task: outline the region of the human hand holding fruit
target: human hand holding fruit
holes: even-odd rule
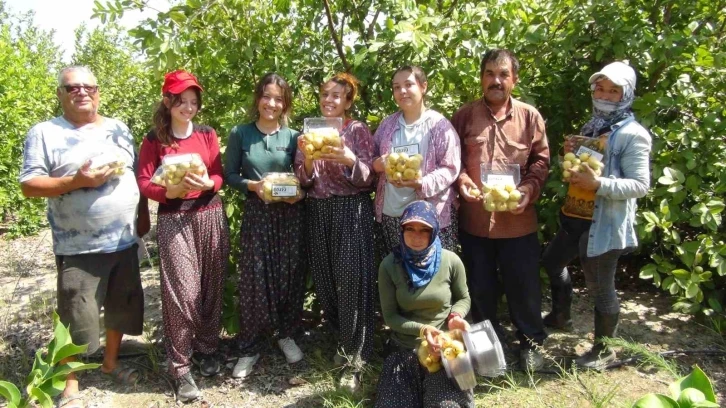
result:
[[[529,203],[529,194],[526,192],[518,188],[517,190],[521,195],[520,200],[519,198],[518,204],[515,208],[510,210],[511,213],[517,215],[523,213],[525,209]],[[510,196],[510,199],[515,199],[517,196],[515,192],[515,196]]]
[[[564,147],[563,145],[564,151],[565,153],[569,153],[574,151],[576,144],[574,139],[570,138],[566,138],[564,142]]]
[[[583,166],[579,172],[574,172],[570,175],[569,180],[571,184],[582,189],[590,191],[597,191],[600,186],[599,176],[598,171],[593,169],[589,166]]]
[[[459,191],[464,200],[468,202],[478,202],[483,199],[483,195],[481,191],[471,179],[467,176],[463,176],[459,182]]]
[[[188,190],[184,183],[181,182],[176,184],[170,184],[165,187],[166,191],[165,195],[167,199],[173,199],[183,197],[187,194]]]
[[[423,339],[427,342],[428,349],[431,354],[438,353],[439,349],[440,349],[440,345],[438,341],[438,337],[444,332],[432,326],[427,325],[422,329]]]
[[[483,182],[481,189],[483,196],[482,202],[486,211],[493,212],[502,212],[509,211],[518,214],[522,212],[528,203],[528,199],[525,199],[526,195],[511,183],[491,185]]]
[[[588,153],[582,153],[578,156],[571,152],[567,152],[563,158],[561,165],[563,171],[562,174],[564,182],[571,182],[571,177],[575,174],[583,172],[587,169],[592,170],[593,174],[597,177],[601,176],[604,164]]]
[[[452,360],[456,358],[467,358],[465,346],[463,342],[463,333],[461,329],[454,329],[447,332],[443,332],[430,326],[424,326],[423,331],[430,332],[434,335],[426,335],[421,342],[417,351],[417,355],[420,363],[431,373],[438,372],[441,368],[441,364],[442,356],[448,360]]]
[[[323,160],[334,162],[344,165],[351,169],[355,163],[357,159],[356,155],[345,145],[345,140],[341,135],[341,147],[332,147],[329,149],[323,149],[328,152],[320,155],[320,159]]]
[[[307,159],[317,160],[322,158],[323,155],[331,152],[333,148],[338,148],[343,146],[341,138],[337,129],[327,128],[323,128],[321,129],[314,129],[302,135],[298,139],[298,147],[305,155]]]
[[[199,175],[194,173],[188,172],[180,184],[183,184],[187,190],[200,191],[204,191],[211,190],[214,186],[214,182],[210,179],[205,171],[202,175]]]
[[[166,188],[166,198],[170,199],[183,197],[191,190],[198,191],[207,190],[213,188],[214,184],[208,177],[206,167],[200,157],[196,154],[186,154],[184,155],[175,155],[167,156],[162,160],[163,164],[158,168],[151,180],[151,182]],[[170,163],[166,161],[171,156],[174,161]]]
[[[73,178],[73,183],[79,188],[97,188],[106,182],[111,176],[115,174],[115,169],[108,166],[105,166],[91,171],[91,161],[89,160],[81,166],[81,167],[76,173]]]
[[[450,331],[453,330],[460,330],[465,331],[469,330],[470,327],[467,321],[462,318],[462,317],[458,315],[453,315],[448,321],[448,327]]]
[[[378,173],[382,173],[385,172],[386,167],[386,163],[388,155],[384,154],[378,158],[373,161],[373,167],[374,171]]]
[[[409,155],[403,152],[399,153],[394,152],[386,156],[385,163],[385,171],[388,182],[397,187],[408,187],[416,189],[420,189],[422,186],[421,178],[423,177],[421,168],[423,161],[423,157],[419,154]]]
[[[263,189],[263,184],[264,182],[262,180],[258,181],[250,181],[252,180],[248,181],[248,190],[251,191],[255,192],[260,199],[264,201],[265,201],[265,197]]]

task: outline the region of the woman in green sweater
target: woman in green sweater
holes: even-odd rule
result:
[[[229,136],[224,166],[225,182],[247,197],[241,222],[239,271],[240,315],[240,332],[237,338],[241,355],[232,372],[234,378],[246,377],[259,359],[260,339],[263,334],[275,334],[288,363],[293,364],[303,359],[303,353],[291,337],[301,320],[303,302],[305,265],[303,233],[304,223],[304,206],[297,198],[275,203],[265,204],[261,178],[268,172],[291,172],[293,160],[296,153],[298,132],[286,126],[292,102],[291,88],[278,74],[268,73],[256,85],[253,109],[255,122],[234,126]]]
[[[446,376],[444,369],[430,374],[419,362],[415,351],[422,336],[428,342],[431,352],[439,352],[439,347],[434,338],[445,329],[458,329],[465,330],[469,327],[463,317],[469,312],[470,302],[463,263],[455,253],[442,248],[439,236],[439,224],[434,206],[427,201],[415,201],[406,207],[400,220],[401,231],[400,246],[385,258],[380,265],[378,279],[381,304],[384,320],[393,332],[389,343],[391,352],[384,362],[377,391],[376,407],[474,407],[472,390],[462,391]]]

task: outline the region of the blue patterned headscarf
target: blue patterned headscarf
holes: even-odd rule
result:
[[[582,135],[597,137],[602,129],[607,128],[630,116],[633,116],[631,109],[634,99],[634,86],[628,84],[622,85],[623,91],[621,101],[615,102],[592,98],[593,110],[591,119],[582,127],[581,132]],[[591,83],[591,91],[594,92],[597,81],[607,78],[611,79],[604,75],[602,75]]]
[[[441,257],[442,247],[439,235],[440,228],[435,208],[431,203],[424,201],[415,201],[407,206],[404,211],[400,220],[401,229],[400,234],[400,247],[394,250],[394,256],[401,261],[409,277],[409,289],[415,290],[423,286],[427,285],[438,271],[441,261]],[[429,246],[421,251],[417,251],[410,248],[405,245],[404,234],[404,224],[414,221],[423,223],[432,227],[432,232]]]

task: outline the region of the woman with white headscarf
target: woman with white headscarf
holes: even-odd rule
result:
[[[583,368],[602,369],[615,360],[615,353],[603,343],[603,339],[616,336],[620,305],[615,289],[615,274],[618,258],[638,246],[634,224],[636,209],[636,199],[646,195],[650,184],[649,163],[651,140],[649,132],[635,121],[631,108],[633,102],[636,82],[635,70],[623,62],[613,62],[589,78],[593,107],[592,118],[581,128],[582,135],[601,139],[605,147],[602,172],[599,176],[589,166],[571,174],[567,196],[560,215],[560,229],[543,253],[542,263],[550,277],[552,294],[552,311],[543,319],[546,326],[569,331],[572,326],[570,311],[572,299],[572,287],[567,265],[579,256],[589,293],[594,299],[595,340],[592,349],[575,362]],[[572,144],[565,143],[565,151],[572,151]]]

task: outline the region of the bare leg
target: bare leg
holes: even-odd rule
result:
[[[75,394],[79,393],[79,384],[75,373],[69,373],[66,378],[66,385],[64,390],[61,397],[68,397]],[[58,365],[61,365],[78,360],[74,357],[70,357],[60,361]]]
[[[106,343],[103,362],[101,369],[102,372],[109,373],[115,369],[118,363],[118,354],[123,335],[120,331],[110,329],[106,329]]]

